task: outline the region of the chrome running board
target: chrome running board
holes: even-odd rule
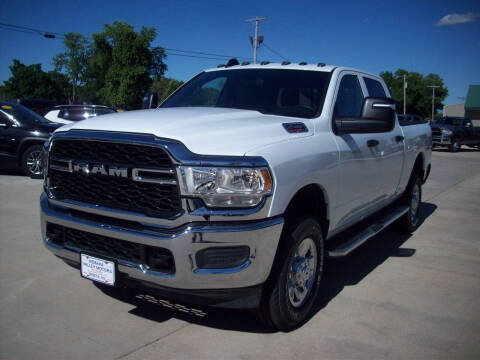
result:
[[[341,240],[342,236],[341,234],[334,237],[338,239],[341,242],[332,249],[328,250],[328,256],[336,258],[343,257],[349,254],[371,238],[376,235],[409,211],[409,206],[403,206],[396,209],[383,216],[372,224],[371,222],[367,227],[354,232],[351,236]],[[336,241],[336,239],[332,239],[332,243]],[[347,230],[347,233],[352,232]]]

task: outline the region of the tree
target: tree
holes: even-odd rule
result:
[[[392,95],[396,102],[398,112],[403,114],[403,75],[406,75],[408,85],[407,90],[406,103],[407,113],[420,115],[424,118],[431,118],[432,89],[427,86],[432,85],[441,86],[435,90],[435,113],[444,107],[442,103],[448,95],[448,90],[444,85],[442,78],[436,74],[429,74],[425,76],[417,72],[409,72],[403,69],[399,69],[393,74],[391,71],[381,72],[380,75],[391,89]]]
[[[41,64],[35,64],[27,65],[23,64],[18,60],[14,59],[13,64],[9,67],[12,75],[9,79],[5,81],[2,88],[3,96],[8,99],[19,98],[28,98],[32,99],[36,98],[57,100],[62,102],[66,100],[68,96],[68,89],[70,85],[66,76],[56,71],[44,72],[41,68]]]
[[[86,37],[80,34],[71,32],[65,34],[64,44],[66,49],[65,53],[57,54],[53,60],[53,63],[57,71],[65,71],[71,82],[72,86],[72,102],[75,102],[77,95],[77,88],[81,82],[87,66],[89,54],[88,53],[88,41]]]
[[[183,84],[183,81],[175,80],[176,79],[166,78],[162,77],[155,80],[154,80],[150,89],[151,91],[156,92],[157,92],[158,96],[159,102],[162,102],[172,93],[180,86]]]
[[[153,78],[159,80],[168,67],[163,61],[166,57],[163,47],[150,47],[157,34],[154,28],[143,27],[137,33],[132,26],[126,23],[117,21],[110,25],[105,23],[103,32],[93,36],[94,40],[91,51],[87,73],[88,83],[87,87],[91,87],[90,91],[104,103],[124,107],[128,109],[139,108],[143,96],[151,86]]]

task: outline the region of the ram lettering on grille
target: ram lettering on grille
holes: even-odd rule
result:
[[[52,147],[49,156],[49,167],[48,174],[51,193],[59,200],[64,199],[103,206],[114,209],[121,209],[157,217],[170,217],[178,214],[181,209],[181,205],[176,176],[173,165],[169,157],[162,148],[142,145],[113,143],[98,141],[85,141],[65,139],[53,140]]]

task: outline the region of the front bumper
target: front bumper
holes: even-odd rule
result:
[[[159,288],[166,287],[186,293],[182,290],[192,290],[192,296],[196,291],[246,288],[260,285],[266,281],[270,273],[283,226],[283,218],[279,217],[258,221],[214,222],[192,223],[178,227],[178,231],[174,230],[164,231],[160,228],[145,230],[102,222],[105,218],[100,216],[87,219],[76,216],[70,209],[57,206],[50,203],[44,192],[40,199],[42,237],[46,247],[56,255],[73,265],[79,265],[81,249],[65,246],[58,246],[47,237],[47,224],[50,223],[90,233],[130,242],[167,249],[172,253],[175,263],[175,273],[169,274],[150,270],[146,265],[115,258],[119,273],[126,282],[131,281]],[[233,246],[246,246],[250,247],[250,256],[246,262],[234,268],[218,269],[199,269],[195,262],[196,251],[210,247]]]

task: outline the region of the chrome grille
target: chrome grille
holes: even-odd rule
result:
[[[57,200],[70,200],[138,213],[154,217],[168,218],[177,215],[181,210],[181,201],[173,165],[168,155],[162,148],[150,146],[112,142],[66,139],[54,139],[49,156],[49,163],[50,167],[48,173],[50,190]],[[69,172],[65,161],[60,162],[55,159],[68,160],[128,168],[128,177],[107,176],[100,174],[87,174],[83,172]],[[132,177],[132,169],[140,167],[144,169],[162,170],[162,177],[167,180],[163,183],[134,181]],[[63,164],[64,169],[59,171],[62,167],[57,164]]]

